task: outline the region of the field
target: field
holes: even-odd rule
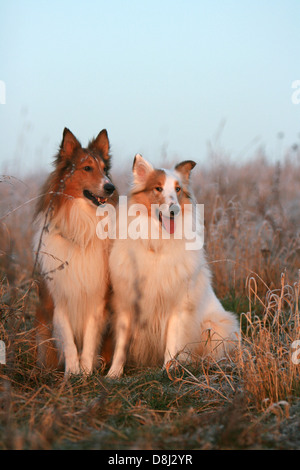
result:
[[[300,368],[297,351],[292,343],[300,338],[299,298],[300,294],[300,204],[300,151],[294,147],[277,163],[271,163],[260,153],[250,160],[239,164],[212,155],[209,164],[195,167],[192,180],[197,200],[205,205],[205,244],[217,294],[226,308],[236,313],[240,320],[243,338],[242,344],[234,356],[218,363],[203,361],[192,367],[181,365],[165,373],[158,369],[128,370],[121,380],[107,380],[100,369],[90,377],[77,376],[65,382],[62,372],[42,370],[35,363],[34,330],[34,314],[37,300],[36,273],[30,245],[32,234],[32,215],[37,194],[44,175],[32,175],[25,178],[9,174],[0,178],[0,339],[6,343],[6,365],[0,365],[0,449],[183,449],[300,449]],[[113,172],[115,183],[124,194],[130,173],[125,169]]]

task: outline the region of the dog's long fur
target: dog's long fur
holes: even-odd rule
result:
[[[38,256],[38,262],[43,279],[40,284],[40,304],[37,310],[37,332],[38,362],[48,367],[64,363],[65,375],[82,372],[92,373],[101,340],[107,324],[107,302],[109,286],[108,260],[109,252],[109,240],[100,240],[96,234],[96,226],[100,219],[96,215],[97,206],[108,201],[115,205],[117,196],[109,176],[110,164],[109,143],[106,130],[101,131],[98,136],[90,142],[87,148],[83,148],[77,139],[69,130],[65,128],[60,149],[55,161],[55,168],[44,186],[35,216],[35,226],[34,249]],[[55,348],[52,347],[55,339]]]
[[[165,367],[169,361],[176,357],[181,361],[190,360],[193,355],[212,355],[217,359],[230,349],[239,336],[239,325],[233,313],[225,311],[213,291],[211,283],[211,275],[205,259],[204,250],[194,251],[186,250],[186,239],[176,239],[172,235],[167,239],[130,239],[117,239],[114,243],[109,260],[113,291],[113,302],[115,313],[115,350],[112,364],[108,373],[109,377],[121,376],[125,364],[130,363],[140,366],[160,365]],[[139,202],[150,209],[150,205],[166,203],[179,207],[184,211],[185,204],[194,205],[195,200],[190,187],[190,172],[196,163],[190,161],[182,162],[172,171],[154,168],[138,154],[134,162],[133,170],[134,182],[129,198],[129,206]],[[159,231],[163,230],[160,220],[156,219],[153,223],[160,224]]]

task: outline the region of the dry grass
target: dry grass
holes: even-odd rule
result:
[[[58,449],[63,448],[100,449],[197,449],[298,448],[300,443],[299,414],[300,366],[292,361],[292,342],[300,339],[299,299],[300,285],[300,212],[299,201],[300,157],[295,152],[287,155],[281,165],[267,163],[261,156],[244,165],[214,163],[195,172],[193,180],[198,201],[205,204],[206,248],[213,273],[215,290],[225,306],[239,314],[243,333],[243,342],[235,355],[217,363],[199,362],[191,368],[180,365],[165,373],[157,369],[128,370],[120,381],[107,381],[99,370],[90,377],[72,377],[68,382],[64,381],[62,372],[41,370],[35,363],[34,332],[33,323],[36,300],[36,293],[30,244],[32,233],[31,217],[33,205],[25,202],[36,196],[40,178],[26,179],[25,183],[12,178],[2,178],[0,185],[1,202],[0,207],[0,339],[5,341],[7,348],[7,364],[0,367],[0,449]],[[115,175],[115,182],[124,181],[124,175]]]
[[[244,383],[244,391],[254,403],[258,409],[263,409],[288,399],[293,395],[297,395],[300,390],[300,368],[292,358],[293,349],[291,345],[300,338],[299,298],[300,280],[300,270],[299,277],[292,287],[285,283],[285,273],[281,278],[281,288],[268,292],[263,306],[264,310],[262,316],[257,316],[250,311],[245,314],[246,322],[246,329],[243,346],[241,350],[238,366],[241,376],[245,378]],[[256,285],[252,279],[253,286],[249,285],[249,291],[256,296]],[[256,300],[261,302],[261,298]]]

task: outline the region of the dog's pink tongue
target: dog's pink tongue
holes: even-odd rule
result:
[[[164,229],[165,229],[168,233],[173,234],[175,230],[175,223],[174,218],[171,218],[162,216],[162,221]]]

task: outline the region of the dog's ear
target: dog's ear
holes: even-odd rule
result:
[[[180,163],[175,166],[175,170],[181,174],[183,178],[187,181],[189,180],[191,170],[196,166],[196,163],[194,161],[188,160]]]
[[[63,137],[60,148],[60,153],[61,157],[66,158],[71,158],[76,149],[80,148],[81,146],[80,142],[78,141],[71,131],[67,128],[65,128],[63,133]]]
[[[147,179],[149,174],[154,170],[153,166],[147,161],[139,154],[136,154],[135,158],[134,159],[132,171],[133,171],[134,180],[134,184],[137,185],[143,184],[145,183]]]
[[[98,136],[89,143],[89,149],[93,150],[100,154],[104,161],[108,162],[110,158],[109,149],[110,151],[110,146],[107,131],[108,130],[104,129],[98,134]]]

